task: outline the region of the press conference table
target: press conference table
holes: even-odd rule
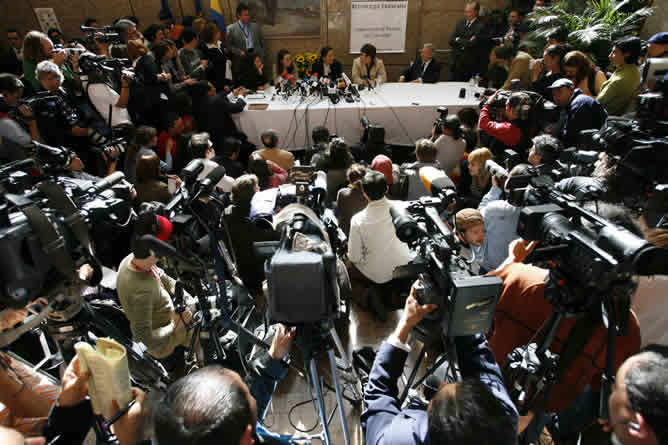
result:
[[[430,135],[434,121],[439,115],[436,109],[440,106],[447,106],[451,115],[465,107],[474,107],[477,111],[479,100],[473,95],[480,90],[468,83],[456,82],[444,82],[435,84],[387,83],[374,90],[365,90],[360,93],[360,102],[347,103],[343,98],[335,105],[327,98],[313,96],[305,98],[293,96],[286,99],[276,95],[272,101],[273,87],[264,92],[264,98],[249,98],[247,107],[243,112],[235,115],[239,129],[244,132],[252,143],[261,146],[260,135],[266,128],[273,128],[278,132],[280,140],[279,146],[291,150],[301,149],[311,144],[310,133],[315,126],[323,125],[329,128],[330,132],[344,138],[349,145],[359,143],[363,132],[360,122],[360,117],[366,115],[371,123],[382,125],[385,129],[385,140],[387,144],[406,145],[413,145],[417,139]],[[269,104],[268,108],[261,110],[253,110],[248,107],[254,104]],[[462,87],[466,92],[464,99],[459,97]]]

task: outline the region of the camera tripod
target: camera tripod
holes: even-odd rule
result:
[[[511,397],[516,405],[521,416],[530,412],[534,413],[533,419],[519,438],[519,444],[526,445],[536,443],[549,420],[546,408],[554,387],[571,364],[580,356],[600,325],[601,319],[607,322],[605,369],[602,374],[599,407],[599,417],[608,420],[608,400],[611,389],[611,377],[614,373],[616,336],[625,329],[625,320],[619,320],[613,303],[599,292],[594,293],[591,301],[601,301],[600,305],[592,305],[588,310],[584,307],[576,310],[573,305],[565,306],[561,303],[568,294],[547,296],[550,289],[546,288],[546,297],[554,306],[551,315],[540,327],[528,345],[521,346],[510,353],[502,367],[505,382]],[[548,350],[556,338],[559,329],[566,318],[577,318],[558,356]],[[582,424],[583,429],[588,425]]]
[[[319,324],[298,326],[296,336],[297,345],[304,355],[304,361],[308,371],[307,378],[309,389],[315,391],[319,419],[323,429],[319,434],[302,437],[293,437],[292,440],[306,440],[319,439],[326,445],[332,445],[329,429],[329,420],[327,416],[320,375],[317,368],[318,358],[325,353],[327,354],[332,376],[332,381],[336,396],[338,409],[341,421],[345,445],[351,444],[349,431],[345,414],[343,410],[343,403],[344,395],[337,371],[335,348],[344,366],[343,370],[352,374],[352,401],[362,401],[362,395],[361,382],[355,370],[348,359],[340,339],[336,331],[332,320],[328,320]]]

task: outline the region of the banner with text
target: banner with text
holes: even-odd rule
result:
[[[359,54],[362,46],[367,43],[373,44],[376,48],[378,53],[396,53],[405,51],[406,34],[408,1],[402,0],[386,0],[382,1],[364,0],[351,0],[351,22],[350,53]]]

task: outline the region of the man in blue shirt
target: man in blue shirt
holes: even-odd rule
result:
[[[473,443],[480,445],[512,444],[516,442],[518,413],[504,386],[501,373],[483,335],[459,337],[455,341],[463,381],[455,383],[441,383],[439,390],[429,403],[427,410],[408,407],[402,410],[399,402],[397,382],[403,371],[410,348],[407,343],[409,333],[427,314],[435,309],[436,305],[420,305],[412,290],[394,334],[382,343],[375,359],[364,394],[364,409],[361,419],[367,445],[448,444]]]
[[[484,271],[490,271],[495,269],[508,257],[508,247],[513,240],[519,237],[517,229],[521,208],[517,207],[502,199],[503,190],[499,185],[497,177],[492,176],[493,186],[483,198],[478,208],[484,218],[485,238],[481,250],[482,254],[481,267]],[[519,164],[510,171],[509,178],[514,176],[528,174],[529,164]]]
[[[561,129],[560,133],[560,137],[565,147],[571,147],[577,145],[579,135],[582,130],[593,129],[600,129],[606,121],[608,115],[604,107],[595,99],[585,94],[578,88],[574,88],[573,82],[568,79],[563,78],[556,81],[548,88],[552,90],[553,98],[556,104],[566,108],[567,112],[567,116]]]

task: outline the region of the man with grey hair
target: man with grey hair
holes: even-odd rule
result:
[[[212,159],[216,156],[216,154],[208,133],[203,132],[194,134],[191,136],[188,147],[191,155],[194,159],[199,159],[204,163],[204,168],[198,176],[198,179],[205,179],[213,170],[218,168],[222,169],[224,173],[224,168]],[[229,176],[224,174],[218,182],[216,187],[224,192],[231,192],[234,180],[234,179]]]
[[[668,416],[668,363],[668,345],[648,345],[643,350],[627,359],[618,369],[612,392],[608,400],[609,414],[609,423],[604,423],[604,430],[611,432],[611,442],[615,445],[656,445],[668,443],[668,426],[665,421]]]
[[[433,59],[433,45],[429,43],[425,43],[421,51],[421,61],[417,62],[411,63],[407,70],[402,73],[399,79],[399,82],[425,83],[438,83],[440,76],[440,65],[437,61]]]

